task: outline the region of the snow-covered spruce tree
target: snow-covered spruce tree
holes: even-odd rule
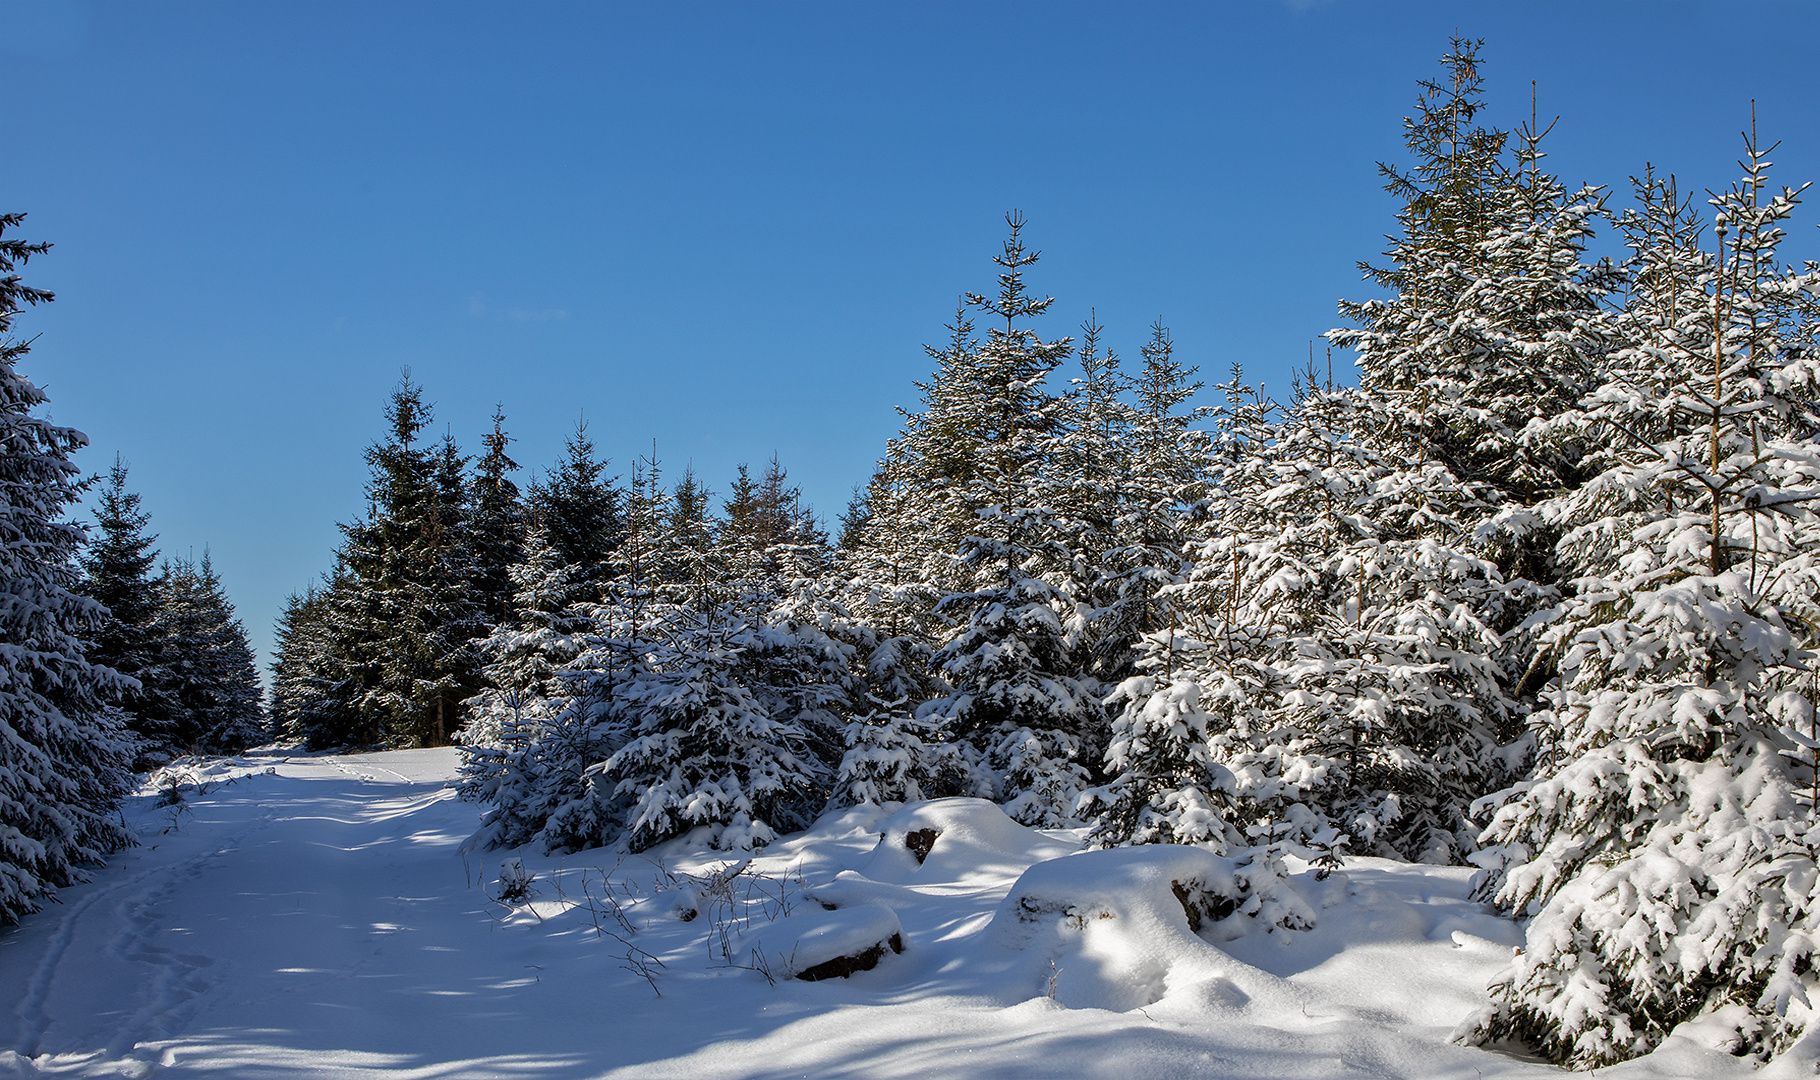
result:
[[[1094,584],[1087,591],[1091,603],[1086,634],[1090,655],[1087,670],[1107,686],[1115,686],[1135,673],[1141,637],[1169,625],[1161,589],[1180,580],[1185,568],[1183,552],[1195,513],[1204,513],[1212,465],[1211,446],[1198,425],[1212,414],[1211,408],[1182,409],[1202,387],[1194,367],[1178,361],[1169,331],[1158,321],[1142,351],[1143,371],[1128,383],[1132,403],[1117,401],[1094,407],[1089,415],[1106,417],[1090,424],[1097,433],[1089,438],[1108,448],[1082,462],[1086,469],[1059,469],[1065,486],[1102,486],[1104,502],[1114,511],[1103,549],[1092,556]],[[1090,372],[1084,383],[1089,398],[1094,378]],[[1088,369],[1088,348],[1082,347],[1083,368]],[[1073,423],[1077,432],[1088,425]],[[1102,464],[1092,469],[1092,457]]]
[[[1584,250],[1596,224],[1606,218],[1603,192],[1590,186],[1570,193],[1542,167],[1545,129],[1535,118],[1512,134],[1474,122],[1484,109],[1477,42],[1453,40],[1440,81],[1424,81],[1414,117],[1406,121],[1405,144],[1414,162],[1407,170],[1380,164],[1387,190],[1403,203],[1385,266],[1360,265],[1369,280],[1392,293],[1388,298],[1339,306],[1353,326],[1329,332],[1330,341],[1357,351],[1360,393],[1370,399],[1374,426],[1353,433],[1395,461],[1434,462],[1477,493],[1486,508],[1481,520],[1470,521],[1478,551],[1496,563],[1504,580],[1495,611],[1480,616],[1505,637],[1500,653],[1509,686],[1527,700],[1548,674],[1529,665],[1536,652],[1522,621],[1560,598],[1561,576],[1552,551],[1558,536],[1529,509],[1535,502],[1567,491],[1590,474],[1583,432],[1557,421],[1593,387],[1616,342],[1606,302],[1623,277],[1609,260],[1587,261]]]
[[[813,575],[825,564],[817,542],[770,544],[756,552],[762,517],[770,516],[781,539],[811,540],[808,516],[784,484],[781,466],[741,504],[738,482],[731,510],[744,518],[737,527],[707,519],[707,490],[686,471],[655,547],[673,554],[637,618],[624,621],[637,642],[606,641],[606,659],[636,651],[636,660],[606,671],[592,689],[603,713],[623,725],[625,741],[600,767],[598,786],[610,790],[627,848],[638,850],[693,829],[706,829],[705,841],[720,848],[762,847],[780,833],[806,826],[826,806],[841,722],[850,696],[850,648],[831,634],[813,591]]]
[[[1222,850],[1246,841],[1245,827],[1282,810],[1254,778],[1240,802],[1236,778],[1221,757],[1242,757],[1269,732],[1260,708],[1270,688],[1272,671],[1258,659],[1267,652],[1259,627],[1240,621],[1238,580],[1231,572],[1233,552],[1268,529],[1249,520],[1258,503],[1242,465],[1256,466],[1261,450],[1274,440],[1274,404],[1241,383],[1238,371],[1223,387],[1227,403],[1216,411],[1221,452],[1208,502],[1222,509],[1191,525],[1189,534],[1206,533],[1155,595],[1160,626],[1139,636],[1138,673],[1124,678],[1107,700],[1116,708],[1103,763],[1108,782],[1085,793],[1078,812],[1093,823],[1088,843],[1103,847],[1147,843],[1210,844]],[[1199,637],[1187,632],[1186,619],[1194,611]]]
[[[1219,739],[1230,740],[1235,705],[1244,706],[1244,688],[1238,680],[1220,680],[1214,672],[1177,667],[1170,661],[1187,660],[1196,647],[1171,630],[1147,635],[1142,663],[1157,671],[1124,679],[1110,699],[1122,708],[1113,723],[1104,765],[1113,779],[1083,794],[1078,812],[1093,822],[1088,843],[1103,847],[1151,843],[1207,844],[1222,852],[1246,842],[1241,826],[1249,815],[1235,805],[1238,780],[1214,753]],[[1221,701],[1210,700],[1206,691],[1210,685]]]
[[[1218,834],[1220,827],[1243,827],[1253,837],[1329,848],[1344,834],[1357,851],[1433,861],[1458,861],[1475,846],[1467,811],[1474,799],[1509,783],[1526,758],[1498,677],[1497,636],[1478,616],[1501,586],[1495,567],[1467,552],[1468,522],[1484,508],[1440,466],[1398,467],[1349,434],[1376,421],[1350,392],[1307,384],[1282,422],[1266,423],[1269,404],[1230,386],[1217,490],[1185,580],[1164,590],[1180,629],[1152,638],[1145,666],[1168,672],[1127,681],[1107,767],[1116,780],[1094,798],[1103,809],[1094,839],[1105,844]]]
[[[995,435],[995,416],[982,404],[991,396],[967,297],[962,296],[945,345],[925,347],[936,368],[929,381],[920,384],[922,410],[904,413],[904,428],[890,442],[863,496],[863,524],[844,533],[836,568],[844,583],[841,602],[864,632],[853,641],[864,664],[865,699],[848,731],[841,789],[857,799],[991,794],[994,784],[982,768],[980,750],[919,707],[944,695],[948,688],[939,668],[931,666],[934,652],[954,631],[955,610],[937,611],[945,596],[969,590],[974,583],[956,557],[968,537],[978,530],[979,513],[994,501],[994,489],[986,482],[987,450]]]
[[[1406,460],[1438,462],[1465,483],[1488,485],[1498,493],[1492,504],[1534,502],[1578,481],[1582,446],[1552,437],[1547,421],[1577,404],[1611,345],[1600,302],[1618,283],[1610,262],[1585,263],[1581,258],[1594,223],[1604,215],[1602,194],[1591,187],[1570,194],[1540,167],[1542,133],[1532,124],[1520,132],[1514,163],[1505,162],[1509,133],[1473,123],[1484,107],[1478,55],[1482,43],[1455,38],[1440,81],[1422,80],[1415,116],[1405,121],[1405,145],[1416,162],[1406,170],[1381,163],[1387,190],[1403,202],[1385,266],[1360,265],[1368,280],[1393,294],[1387,298],[1339,305],[1352,327],[1329,332],[1330,341],[1356,350],[1361,391],[1381,401],[1380,427],[1358,434]]]
[[[531,699],[496,751],[472,753],[464,783],[471,795],[495,804],[470,844],[496,845],[538,838],[547,850],[574,850],[619,840],[629,844],[651,843],[670,835],[661,819],[643,833],[630,833],[625,813],[639,791],[670,779],[655,772],[678,764],[689,781],[695,779],[688,765],[629,755],[624,775],[612,775],[601,767],[641,734],[659,740],[680,718],[646,713],[645,702],[653,687],[688,667],[689,645],[673,645],[673,630],[712,620],[726,583],[707,573],[716,565],[705,489],[690,474],[672,490],[664,488],[655,458],[639,461],[623,500],[622,533],[596,586],[605,596],[577,610],[575,654],[551,673],[547,697]]]
[[[723,565],[722,572],[729,580],[780,597],[802,573],[818,575],[827,556],[826,538],[811,515],[804,513],[800,490],[788,482],[788,473],[774,454],[760,480],[751,479],[748,465],[741,464],[722,508],[722,515],[715,530],[715,542]]]
[[[487,452],[476,463],[475,474],[468,488],[469,506],[466,513],[469,583],[480,622],[488,631],[508,621],[515,587],[511,578],[512,570],[525,560],[526,536],[526,515],[519,489],[510,476],[520,468],[506,453],[512,438],[505,431],[503,409],[495,407],[492,430],[482,439]]]
[[[159,712],[169,718],[167,745],[182,751],[227,752],[267,742],[270,733],[254,656],[240,623],[206,552],[201,561],[167,560],[156,583],[158,608],[148,630],[152,648],[144,679]]]
[[[516,804],[520,816],[532,823],[546,850],[574,850],[607,843],[622,833],[624,801],[597,768],[626,742],[635,720],[623,691],[651,674],[652,643],[658,639],[672,600],[665,591],[675,563],[670,527],[674,514],[672,493],[666,489],[654,447],[651,457],[637,460],[623,498],[623,537],[611,553],[604,600],[591,611],[586,649],[559,671],[560,695],[551,700],[549,718],[534,743],[525,777],[489,817],[487,828],[496,828]]]
[[[814,733],[796,716],[774,715],[762,695],[764,654],[778,645],[764,626],[755,624],[734,605],[718,605],[708,610],[677,606],[667,609],[659,636],[648,649],[648,665],[620,680],[614,695],[620,712],[631,719],[629,738],[601,767],[602,782],[611,784],[613,798],[624,801],[624,843],[634,852],[701,826],[709,830],[703,839],[716,848],[750,848],[766,845],[780,833],[807,826],[826,801],[828,772],[813,750]]]
[[[1774,1057],[1810,1028],[1820,896],[1812,797],[1820,491],[1820,366],[1803,296],[1820,288],[1820,271],[1787,272],[1777,253],[1799,192],[1768,187],[1767,153],[1748,135],[1743,182],[1713,198],[1715,246],[1705,251],[1689,208],[1652,176],[1640,185],[1644,209],[1627,217],[1636,281],[1623,316],[1627,345],[1581,415],[1588,444],[1611,447],[1596,478],[1540,508],[1564,532],[1559,555],[1575,574],[1573,595],[1546,619],[1541,640],[1561,673],[1536,721],[1545,755],[1537,776],[1502,799],[1486,835],[1508,858],[1486,887],[1502,907],[1530,918],[1527,947],[1492,989],[1493,1007],[1461,1033],[1472,1042],[1517,1037],[1560,1063],[1595,1067],[1648,1052],[1684,1020],[1714,1012],[1737,1030],[1736,1053]]]
[[[854,647],[855,667],[860,689],[843,736],[844,750],[835,783],[837,802],[862,804],[921,799],[972,790],[972,784],[952,771],[949,752],[938,742],[934,726],[916,716],[917,706],[940,695],[946,687],[931,670],[936,623],[933,589],[914,572],[913,558],[926,538],[913,536],[900,526],[911,514],[903,459],[890,448],[861,499],[849,514],[832,573],[839,583],[836,600],[843,614],[840,635]]]
[[[1468,811],[1473,801],[1513,781],[1530,757],[1498,666],[1499,636],[1486,620],[1502,599],[1503,582],[1496,568],[1471,550],[1471,524],[1488,510],[1476,493],[1438,464],[1401,465],[1356,442],[1349,433],[1382,421],[1368,411],[1373,402],[1330,388],[1306,388],[1269,451],[1259,498],[1263,528],[1250,530],[1251,542],[1235,552],[1242,622],[1269,630],[1269,662],[1282,690],[1265,711],[1273,733],[1262,748],[1302,757],[1290,771],[1299,801],[1348,835],[1354,851],[1436,862],[1460,861],[1477,846]]]
[[[88,440],[76,430],[54,426],[33,412],[47,400],[43,392],[16,369],[31,343],[13,336],[13,321],[23,307],[52,300],[51,293],[22,284],[17,268],[49,248],[5,235],[18,227],[24,215],[0,213],[0,522],[0,588],[7,601],[0,605],[0,923],[13,923],[36,908],[55,889],[83,879],[80,867],[134,842],[113,813],[129,786],[127,734],[103,703],[131,686],[122,676],[85,658],[82,638],[100,622],[100,604],[75,592],[83,531],[65,517],[79,498],[78,470],[68,458]]]
[[[89,635],[88,658],[133,679],[143,680],[155,646],[149,638],[151,623],[158,611],[158,596],[151,572],[158,555],[151,545],[157,537],[145,533],[151,517],[141,509],[141,496],[126,489],[127,463],[117,456],[97,499],[94,529],[81,561],[83,573],[80,591],[108,609],[105,617]],[[125,691],[119,703],[123,721],[134,738],[134,764],[146,763],[175,751],[169,733],[171,718],[152,707],[151,697],[143,686]]]
[[[943,596],[963,586],[953,558],[963,538],[971,532],[985,494],[979,483],[983,447],[987,439],[983,418],[974,406],[980,395],[974,329],[963,297],[945,346],[925,348],[938,367],[929,382],[916,384],[924,397],[921,412],[904,412],[904,428],[890,441],[865,494],[865,525],[842,551],[862,589],[872,594],[871,602],[888,604],[893,633],[923,634],[932,642],[946,621],[933,612]]]
[[[458,704],[475,689],[474,662],[468,644],[480,627],[474,599],[467,587],[468,569],[461,516],[465,502],[463,460],[449,441],[438,452],[420,444],[417,438],[430,419],[430,410],[407,372],[387,404],[390,438],[367,450],[369,514],[366,521],[342,526],[346,538],[340,558],[350,574],[346,661],[354,694],[349,703],[389,742],[404,745],[439,745],[458,727]]]
[[[535,485],[531,496],[530,531],[519,561],[508,568],[508,618],[494,626],[488,636],[473,644],[486,686],[463,704],[465,723],[461,739],[476,751],[502,742],[507,725],[554,714],[565,691],[555,677],[580,654],[593,627],[593,608],[601,602],[612,571],[611,559],[623,532],[619,492],[605,473],[606,463],[597,458],[584,424],[579,422],[547,484]]]
[[[470,843],[484,847],[519,845],[543,834],[553,814],[560,816],[557,830],[545,837],[547,847],[575,848],[601,843],[613,829],[597,802],[587,771],[608,757],[619,741],[611,736],[617,725],[603,721],[593,687],[602,657],[612,667],[627,662],[627,653],[599,648],[607,634],[604,600],[613,588],[628,528],[639,529],[644,519],[636,493],[622,493],[607,474],[582,421],[578,423],[548,481],[534,486],[530,502],[531,531],[526,559],[512,569],[512,617],[478,644],[488,686],[465,703],[464,758],[458,790],[462,798],[491,804],[482,828]]]
[[[1070,338],[1046,343],[1020,322],[1041,314],[1052,301],[1029,295],[1022,272],[1038,258],[1021,243],[1022,216],[1007,215],[1010,233],[1000,257],[999,289],[995,297],[969,296],[972,307],[1002,320],[969,355],[965,406],[982,436],[974,484],[980,509],[973,533],[962,542],[959,567],[969,588],[945,597],[938,608],[960,626],[934,657],[949,692],[923,705],[921,715],[938,723],[945,738],[968,742],[988,769],[994,795],[1006,803],[1007,813],[1026,824],[1057,825],[1071,822],[1075,803],[1088,781],[1081,752],[1100,738],[1106,716],[1095,684],[1081,678],[1063,623],[1074,615],[1076,601],[1044,574],[1060,577],[1071,561],[1050,507],[1034,504],[1046,463],[1044,452],[1057,425],[1054,402],[1043,390],[1043,381],[1072,350]]]

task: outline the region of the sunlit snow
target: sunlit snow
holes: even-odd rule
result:
[[[1078,854],[1079,833],[1026,830],[978,799],[840,812],[745,861],[675,843],[634,858],[598,851],[548,858],[530,849],[461,857],[480,811],[444,787],[458,763],[454,749],[339,757],[260,754],[199,766],[176,806],[147,791],[125,813],[143,841],[0,939],[0,994],[15,1003],[3,1020],[0,1075],[418,1078],[827,1078],[1500,1077],[1560,1075],[1552,1066],[1448,1042],[1452,1029],[1486,1002],[1483,987],[1522,938],[1516,927],[1467,899],[1469,871],[1357,858],[1323,881],[1291,858],[1288,895],[1271,901],[1292,930],[1237,909],[1193,930],[1170,884],[1194,877],[1210,894],[1232,889],[1232,864],[1186,847]],[[1599,1074],[1620,1077],[1749,1076],[1746,1064],[1701,1044],[1697,1028],[1648,1057]],[[807,983],[791,972],[896,933],[904,950],[878,949],[872,969]],[[514,902],[499,902],[502,864],[516,857],[529,877]]]

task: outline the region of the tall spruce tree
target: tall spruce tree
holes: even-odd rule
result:
[[[88,443],[82,432],[53,425],[33,413],[47,401],[45,394],[16,369],[31,344],[14,336],[13,322],[23,307],[50,301],[53,294],[24,284],[17,269],[49,247],[5,235],[20,225],[23,214],[0,214],[0,523],[0,592],[0,749],[0,923],[12,923],[37,908],[52,890],[82,880],[80,867],[134,842],[113,812],[128,788],[126,733],[104,703],[129,685],[119,674],[86,658],[82,639],[97,628],[103,612],[98,602],[75,593],[83,530],[66,519],[82,492],[70,454]]]
[[[321,584],[289,597],[276,626],[270,714],[275,733],[315,749],[368,744],[378,739],[354,705],[354,679],[348,663],[350,624],[342,621],[352,587],[347,571],[339,565]]]
[[[525,510],[520,492],[511,475],[520,469],[507,453],[511,440],[505,429],[503,408],[496,408],[491,431],[482,439],[487,452],[478,460],[474,476],[468,487],[469,506],[465,514],[471,590],[483,634],[506,621],[511,612],[512,570],[525,560]]]
[[[1387,190],[1403,202],[1385,266],[1359,264],[1367,279],[1392,294],[1387,298],[1339,305],[1352,327],[1329,332],[1332,342],[1357,351],[1361,390],[1381,402],[1379,427],[1358,433],[1398,456],[1438,462],[1463,481],[1490,485],[1503,500],[1531,503],[1577,481],[1581,446],[1551,438],[1549,421],[1577,404],[1611,344],[1601,302],[1619,282],[1610,262],[1583,263],[1582,251],[1604,209],[1601,191],[1589,187],[1571,194],[1540,168],[1542,132],[1533,123],[1520,132],[1514,162],[1506,161],[1510,133],[1475,122],[1484,108],[1479,42],[1454,38],[1440,80],[1423,80],[1415,115],[1405,121],[1405,143],[1415,163],[1407,169],[1381,163]]]
[[[1582,487],[1539,508],[1563,534],[1558,554],[1573,574],[1573,594],[1547,618],[1539,642],[1558,675],[1534,720],[1544,755],[1535,781],[1507,792],[1486,835],[1507,854],[1486,890],[1506,910],[1530,917],[1527,946],[1492,988],[1493,1006],[1463,1033],[1475,1042],[1516,1036],[1561,1063],[1593,1068],[1650,1051],[1681,1022],[1729,1006],[1739,1053],[1772,1057],[1809,1027],[1820,900],[1815,825],[1815,629],[1820,611],[1820,452],[1820,371],[1806,296],[1820,289],[1820,271],[1785,269],[1778,253],[1800,192],[1769,186],[1767,154],[1753,132],[1746,136],[1744,180],[1712,198],[1714,243],[1706,248],[1690,205],[1652,175],[1639,185],[1643,207],[1627,219],[1637,280],[1621,321],[1627,340],[1606,379],[1575,418],[1605,468]]]
[[[511,590],[507,614],[476,647],[487,687],[464,703],[464,743],[476,748],[506,741],[509,726],[530,722],[534,728],[564,692],[557,675],[580,654],[594,626],[593,608],[602,602],[613,572],[612,557],[623,536],[620,494],[605,473],[606,463],[597,458],[584,422],[579,422],[548,482],[534,486],[530,501],[530,529],[522,559],[507,572]],[[470,764],[485,771],[477,756]]]
[[[475,688],[474,661],[468,644],[481,625],[468,581],[467,553],[461,513],[465,502],[463,460],[450,441],[436,451],[418,442],[432,412],[407,372],[391,396],[386,412],[391,437],[367,450],[369,514],[366,521],[344,526],[343,561],[351,574],[346,606],[340,617],[355,694],[350,703],[380,737],[400,745],[439,745],[451,736],[458,725],[459,705]]]
[[[127,490],[128,464],[117,455],[97,500],[94,531],[81,560],[83,575],[80,591],[105,607],[108,613],[90,636],[89,659],[143,683],[140,688],[127,690],[119,702],[124,721],[135,738],[135,758],[165,754],[175,749],[170,739],[172,718],[155,706],[155,690],[144,686],[156,647],[151,628],[159,609],[159,596],[151,570],[157,561],[156,536],[145,532],[151,517],[141,509],[141,495]]]
[[[939,609],[959,626],[934,659],[950,691],[924,705],[924,715],[937,722],[947,738],[967,741],[990,771],[987,789],[1008,803],[1008,812],[1025,823],[1055,825],[1071,821],[1075,801],[1088,782],[1081,752],[1096,736],[1105,716],[1091,684],[1080,679],[1063,623],[1073,614],[1074,600],[1054,581],[1069,561],[1050,509],[1033,498],[1047,463],[1045,450],[1059,423],[1055,401],[1043,390],[1046,377],[1073,351],[1071,338],[1045,342],[1024,323],[1047,310],[1053,300],[1030,295],[1023,272],[1039,258],[1022,243],[1023,216],[1007,214],[1010,233],[999,257],[999,287],[995,296],[970,295],[969,304],[996,321],[966,359],[967,369],[957,388],[980,439],[972,489],[980,510],[958,556],[966,588],[944,598]]]

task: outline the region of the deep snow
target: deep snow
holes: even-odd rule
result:
[[[1502,1077],[1561,1075],[1554,1067],[1447,1042],[1451,1029],[1485,1003],[1483,988],[1521,938],[1518,928],[1466,899],[1470,872],[1357,858],[1323,882],[1291,859],[1293,898],[1317,920],[1313,930],[1264,930],[1242,912],[1193,933],[1165,883],[1190,871],[1215,880],[1225,871],[1182,849],[1077,856],[1078,833],[1028,831],[975,799],[835,814],[747,862],[675,842],[645,856],[459,851],[481,813],[446,788],[459,754],[434,749],[343,757],[270,754],[210,762],[178,808],[142,795],[125,812],[143,842],[0,938],[0,994],[16,1003],[0,1020],[0,1075],[463,1078],[853,1078]],[[1698,1043],[1698,1032],[1600,1077],[1750,1076],[1749,1065]],[[789,978],[833,946],[856,947],[897,930],[905,951],[883,950],[875,969],[812,983]],[[496,903],[502,862],[516,856],[532,877],[525,902]],[[928,827],[941,834],[920,864],[905,839]]]

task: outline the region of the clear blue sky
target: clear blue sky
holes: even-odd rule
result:
[[[81,464],[96,472],[123,453],[166,553],[210,549],[262,655],[283,598],[327,569],[340,522],[362,513],[363,449],[381,434],[384,397],[407,364],[462,444],[475,449],[495,403],[503,404],[521,464],[546,467],[582,411],[619,472],[653,443],[672,474],[688,461],[720,492],[737,463],[778,455],[824,518],[835,516],[894,431],[959,292],[989,288],[1004,210],[1021,207],[1044,257],[1032,285],[1058,298],[1045,330],[1063,335],[1095,308],[1114,348],[1134,357],[1150,320],[1163,318],[1185,356],[1216,377],[1235,363],[1279,389],[1345,297],[1365,296],[1354,263],[1375,256],[1394,221],[1374,163],[1401,160],[1401,120],[1454,32],[1483,39],[1494,124],[1527,119],[1533,78],[1544,117],[1561,116],[1548,161],[1568,179],[1616,187],[1650,160],[1695,188],[1728,184],[1753,97],[1787,184],[1820,176],[1820,103],[1812,89],[1820,4],[1775,3],[689,4],[93,4],[0,0],[6,118],[0,209],[29,213],[23,236],[56,244],[26,277],[59,297],[17,324],[39,338],[23,368],[52,394],[53,417],[92,436]],[[1816,254],[1810,211],[1788,250]]]

